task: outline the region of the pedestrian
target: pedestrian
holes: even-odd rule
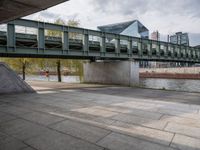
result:
[[[48,69],[45,73],[45,75],[48,79],[49,82],[50,80],[49,72]]]

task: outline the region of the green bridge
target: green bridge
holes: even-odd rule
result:
[[[7,31],[0,31],[0,57],[23,57],[46,58],[61,58],[65,59],[69,58],[74,59],[106,60],[134,60],[138,61],[142,60],[151,61],[160,61],[179,62],[183,62],[200,63],[200,49],[191,47],[164,42],[127,36],[86,29],[48,23],[21,19],[16,20],[12,21],[7,24]],[[26,27],[36,30],[37,32],[36,34],[24,33],[18,33],[15,28],[19,26]],[[56,33],[54,37],[53,33],[52,35],[45,34],[49,32]]]

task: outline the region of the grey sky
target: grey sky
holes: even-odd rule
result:
[[[197,38],[194,44],[199,43],[200,45],[200,0],[70,0],[70,1],[51,8],[36,14],[27,17],[33,19],[38,19],[52,22],[57,18],[61,18],[67,21],[69,19],[75,18],[80,20],[82,28],[83,27],[92,29],[96,29],[97,26],[107,24],[126,21],[137,19],[141,21],[151,32],[157,30],[166,35],[168,34],[172,34],[179,31],[191,33],[192,37],[195,32],[195,37],[199,37],[199,41]]]

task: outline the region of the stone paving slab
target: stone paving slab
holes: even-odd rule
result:
[[[113,123],[117,121],[115,120],[113,120],[109,118],[100,117],[92,116],[94,115],[83,114],[76,112],[62,112],[58,113],[50,113],[54,115],[63,117],[67,119],[75,121],[80,122],[82,121],[83,123],[94,122],[97,124],[103,124],[105,126],[111,125]]]
[[[134,137],[142,139],[156,143],[164,145],[169,146],[175,134],[167,132],[154,129],[138,126],[125,123],[117,121],[118,122],[114,122],[111,126],[109,126],[112,131],[120,133]]]
[[[29,147],[27,147],[22,149],[20,150],[36,150],[36,149]]]
[[[23,119],[31,121],[45,126],[58,122],[65,120],[65,118],[52,115],[44,113],[36,112],[32,112],[34,113],[29,113],[22,116],[21,116]]]
[[[125,87],[108,87],[106,88],[99,88],[64,90],[53,89],[44,91],[40,93],[29,94],[3,95],[0,99],[0,145],[4,144],[3,150],[16,149],[23,150],[66,150],[92,149],[103,150],[133,150],[164,150],[179,149],[187,150],[200,149],[199,141],[200,139],[200,115],[199,113],[200,105],[195,105],[199,100],[200,94],[196,93],[181,93],[184,96],[179,97],[180,93],[166,92],[150,90],[136,89]],[[168,98],[170,94],[174,98]],[[184,97],[184,101],[180,99]]]
[[[108,148],[110,150],[172,150],[172,148],[167,147],[152,143],[144,141],[138,140],[138,139],[127,136],[120,134],[115,133],[111,133],[111,134],[104,138],[100,141],[99,140],[98,145]]]
[[[166,125],[167,123],[166,121],[156,120],[149,119],[145,118],[143,118],[136,116],[124,114],[120,114],[118,115],[117,115],[113,117],[112,118],[112,119],[123,122],[133,124],[135,124],[148,127],[162,130]]]
[[[181,124],[191,126],[200,128],[200,120],[187,118],[174,116],[165,115],[159,120],[162,120],[168,122]]]
[[[177,134],[176,134],[172,142],[171,147],[176,148],[182,150],[200,150],[200,140],[198,139],[192,138],[190,137]]]
[[[95,143],[102,138],[109,134],[112,131],[110,131],[100,128],[90,125],[82,123],[69,120],[66,120],[66,121],[50,126],[52,128],[65,133],[71,135],[85,140],[90,142]]]
[[[22,149],[27,147],[28,146],[23,143],[17,140],[12,140],[12,141],[5,143],[0,143],[0,150],[22,150]]]
[[[0,132],[0,150],[22,150],[20,149],[24,148],[28,146],[26,145],[22,142],[11,137],[5,134]]]
[[[192,113],[194,112],[188,113],[179,111],[170,109],[158,109],[158,112],[163,114],[175,116],[187,118],[193,119],[200,120],[200,115],[197,114],[199,113]]]
[[[165,145],[169,145],[174,135],[175,134],[171,133],[155,129],[153,129],[145,127],[129,124],[117,121],[110,123],[112,122],[101,122],[98,120],[94,120],[96,119],[89,120],[86,118],[81,119],[79,118],[67,116],[65,116],[69,118],[67,119],[74,120],[71,122],[79,122],[80,125],[84,124],[85,127],[86,123],[88,126],[94,126],[99,128],[104,129],[115,132],[121,133],[127,135],[131,135],[129,136],[135,137],[156,143],[162,144]],[[74,131],[71,133],[70,134],[71,130],[67,125],[64,125],[64,122],[58,123],[58,125],[62,124],[63,130],[59,129],[58,130],[63,132],[66,130],[67,132],[64,132],[74,136],[80,137],[81,134],[79,132],[80,129],[78,129],[83,127],[72,126],[77,128],[75,129],[79,131]],[[79,133],[78,135],[73,133],[77,133],[77,132]],[[70,132],[68,132],[68,130],[70,130]],[[83,135],[82,139],[84,137]]]
[[[15,117],[15,116],[4,113],[0,112],[0,123],[4,123],[4,122],[16,119],[18,117]]]
[[[105,117],[111,117],[117,115],[118,113],[110,111],[98,109],[94,107],[95,108],[91,107],[88,107],[90,108],[75,109],[73,111],[81,113],[90,114],[91,115]]]
[[[98,106],[94,108],[105,110],[111,111],[119,113],[123,113],[131,115],[133,115],[145,118],[151,119],[155,119],[159,120],[163,114],[153,112],[137,109],[130,109],[118,107],[115,107],[111,106],[113,107],[105,106]]]
[[[28,140],[27,140],[24,142],[38,150],[103,150],[103,148],[85,141],[78,139],[68,135],[62,134],[54,131],[51,131],[47,132],[38,137],[32,138]]]
[[[194,127],[189,126],[175,123],[168,123],[168,124],[165,129],[165,131],[167,131],[181,134],[192,137],[197,138],[199,138],[200,141],[200,128]]]
[[[6,113],[13,115],[19,116],[23,114],[30,113],[31,111],[27,109],[15,106],[9,105],[0,105],[0,111]]]
[[[44,127],[32,123],[21,119],[18,119],[4,123],[0,125],[0,131],[7,134],[17,138],[17,139],[24,140],[32,137],[37,136],[44,133],[44,132],[48,131],[48,129]]]

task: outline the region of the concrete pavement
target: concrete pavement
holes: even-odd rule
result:
[[[7,95],[0,95],[0,150],[80,150],[170,150],[200,150],[200,93],[193,93],[175,92],[143,89],[123,87],[98,87],[93,86],[78,88],[73,88],[65,89],[64,83],[60,89],[55,84],[49,89],[43,88],[54,83],[41,83],[37,83],[38,93]]]

